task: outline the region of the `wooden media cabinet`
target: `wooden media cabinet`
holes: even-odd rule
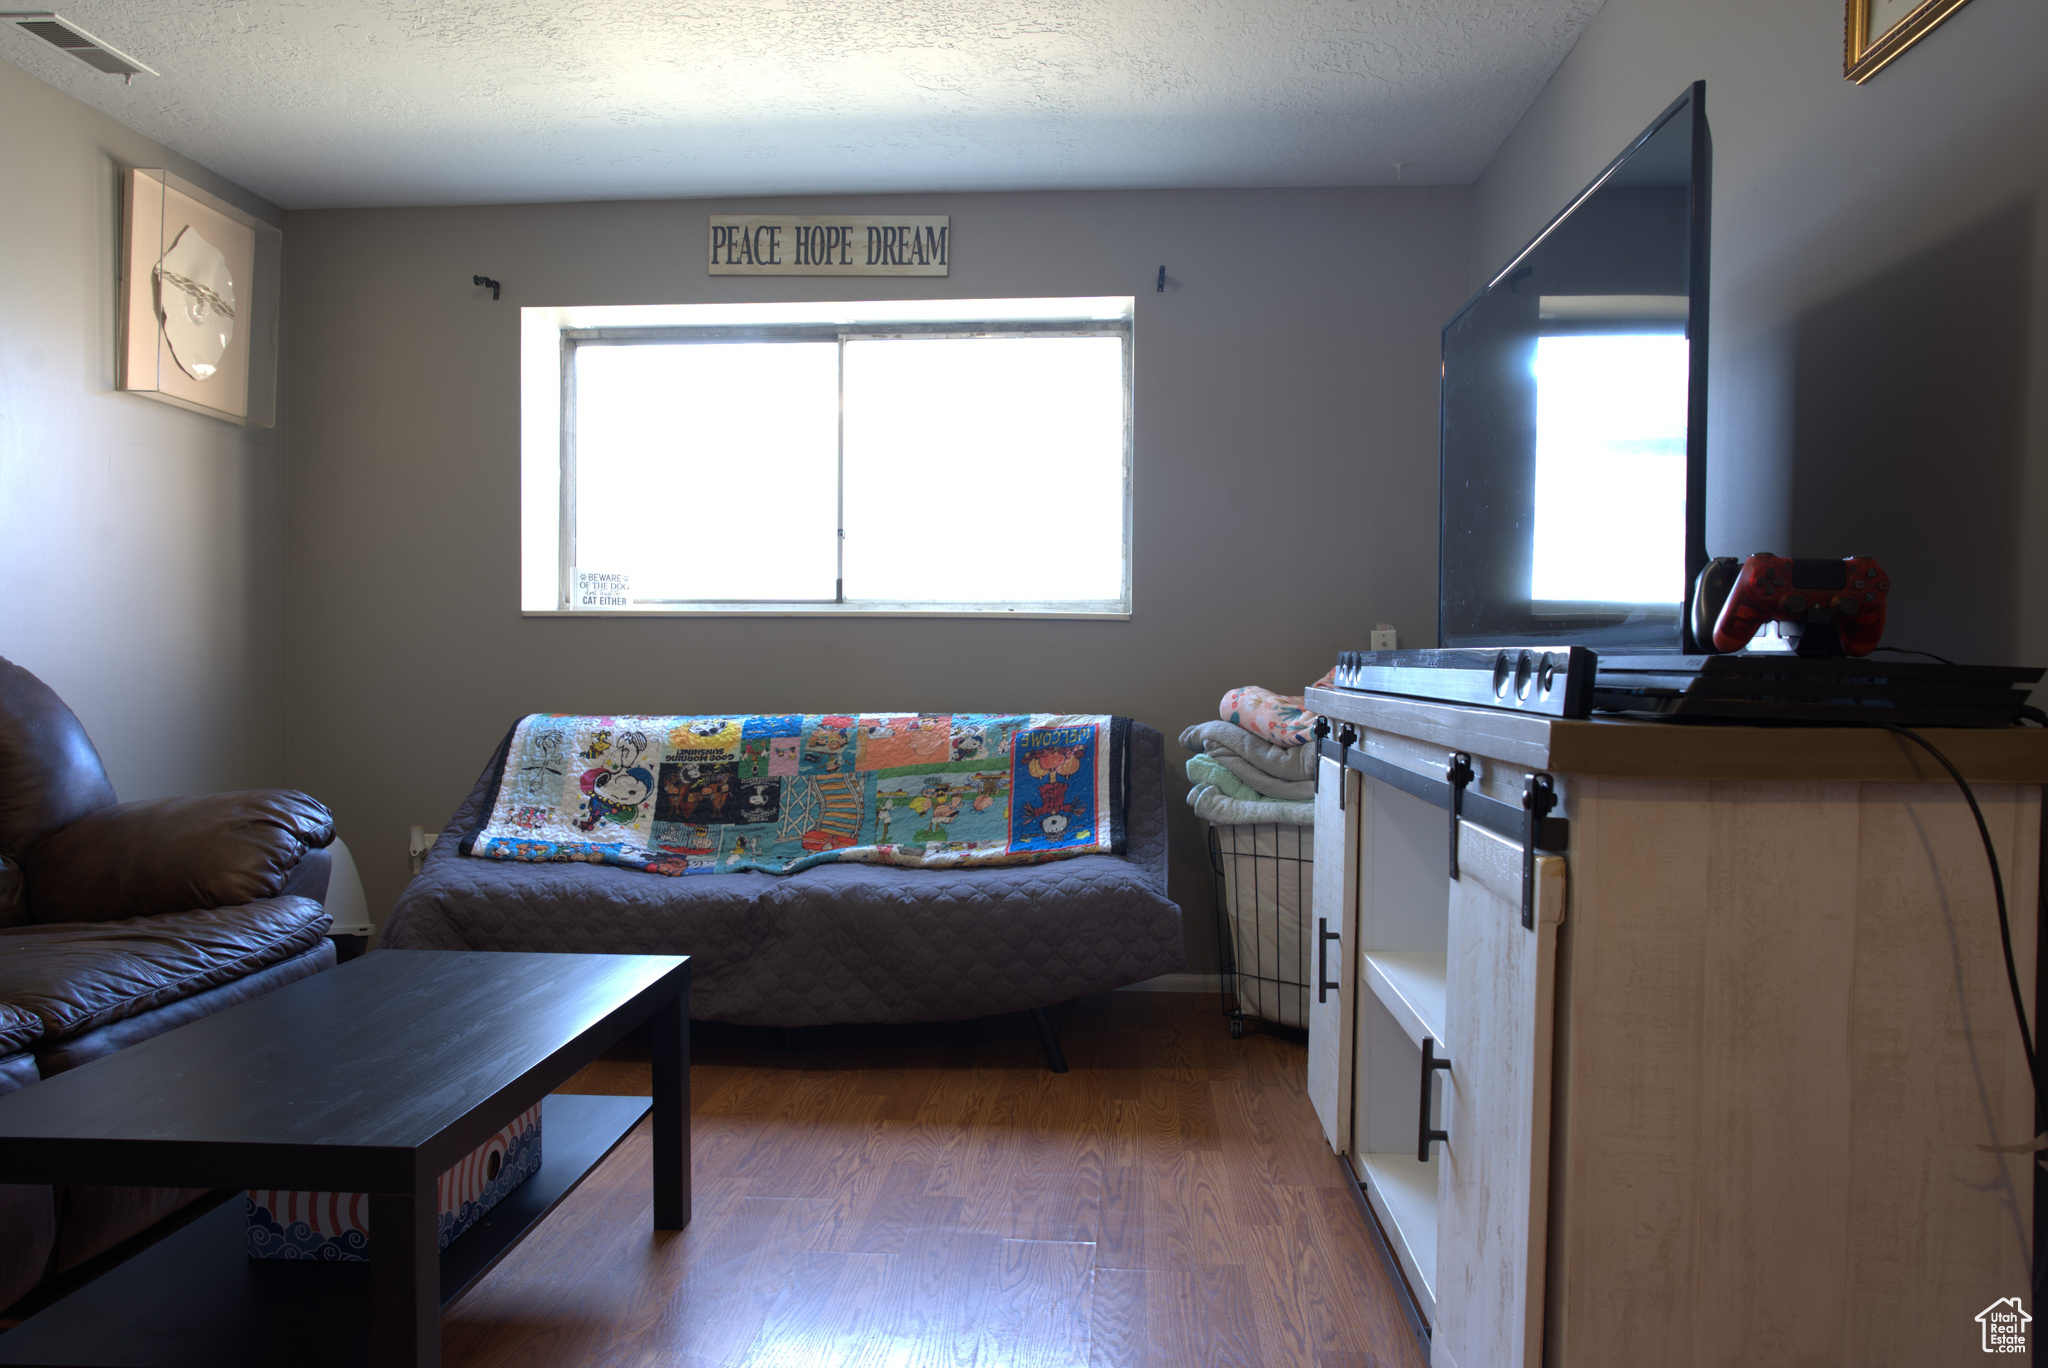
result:
[[[1979,1354],[1977,1314],[2002,1297],[2031,1298],[2034,1156],[1984,1148],[2025,1143],[2036,1134],[2034,1098],[2011,1001],[1988,862],[1963,794],[1929,755],[1882,728],[1713,726],[1548,718],[1320,688],[1308,700],[1340,736],[1323,743],[1317,802],[1310,1091],[1330,1142],[1352,1168],[1438,1364],[1466,1368],[1685,1368],[1734,1363],[1900,1365],[1960,1362]],[[1980,801],[2001,866],[2019,977],[2032,1021],[2040,913],[2041,785],[2048,780],[2048,730],[1923,730],[1961,769]],[[1524,797],[1533,776],[1556,797],[1528,850]]]

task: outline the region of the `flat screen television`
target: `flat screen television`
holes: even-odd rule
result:
[[[1696,83],[1657,118],[1446,324],[1442,334],[1439,643],[1446,647],[1565,644],[1629,653],[1693,652],[1685,605],[1705,557],[1704,526],[1710,144],[1701,83]]]

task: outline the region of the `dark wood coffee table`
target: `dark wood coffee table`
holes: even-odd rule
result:
[[[436,1183],[441,1173],[643,1021],[653,1029],[653,1199],[655,1229],[680,1230],[690,1221],[688,1106],[688,957],[388,951],[374,953],[0,1098],[0,1171],[11,1182],[355,1191],[369,1194],[371,1249],[368,1267],[371,1359],[378,1365],[433,1365],[439,1362],[443,1256],[438,1247]],[[66,1305],[61,1303],[0,1338],[0,1361],[17,1361],[8,1342]],[[554,1162],[553,1103],[543,1121],[543,1173]]]

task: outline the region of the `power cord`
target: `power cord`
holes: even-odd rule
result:
[[[1924,657],[1948,665],[1955,665],[1954,661],[1948,658],[1929,651],[1891,646],[1877,646],[1872,648],[1872,652],[1881,652]]]
[[[2009,919],[1999,862],[1983,814],[1972,789],[1955,765],[1932,742],[1905,726],[1887,723],[1879,725],[1923,748],[1944,768],[1962,792],[1978,828],[1991,874],[1998,916],[2001,943],[2013,1007],[2034,1092],[2035,1146],[2047,1135],[2036,1052],[2026,1013],[2012,945]],[[2048,1244],[2037,1229],[2035,1233],[2031,1289],[2038,1309],[2048,1291]],[[2048,886],[2039,887],[2041,916],[2048,920]],[[2042,1180],[2037,1170],[2036,1184]]]
[[[2021,1036],[2029,1073],[2039,1094],[2039,1074],[2034,1043],[2024,1007],[2024,997],[2016,967],[2001,871],[1987,824],[1973,791],[1958,769],[1941,750],[1916,732],[1902,725],[1886,723],[1884,729],[1908,739],[1928,752],[1947,772],[1965,797],[1980,834],[1992,878],[2005,966],[2014,1010]]]

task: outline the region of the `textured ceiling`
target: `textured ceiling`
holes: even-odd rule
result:
[[[323,0],[75,0],[56,11],[156,70],[123,85],[8,25],[0,26],[0,56],[284,207],[891,191],[1469,183],[1566,53],[1601,0],[681,0]]]

